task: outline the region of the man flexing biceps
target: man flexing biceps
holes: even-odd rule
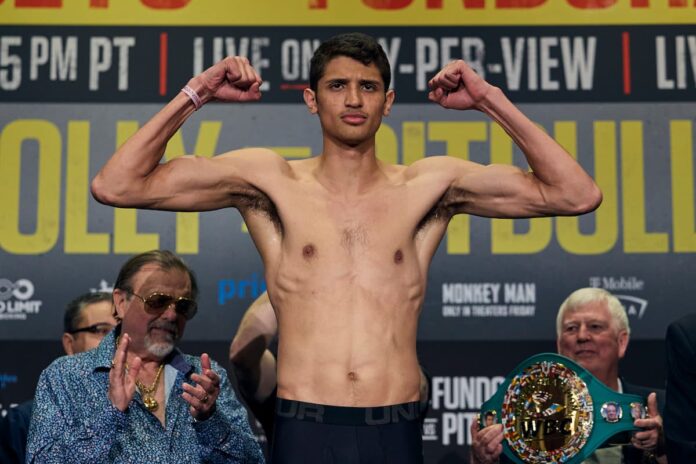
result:
[[[593,180],[564,149],[519,111],[500,90],[481,79],[463,60],[450,63],[431,80],[429,98],[445,108],[482,111],[503,127],[527,157],[531,172],[507,165],[482,165],[448,156],[429,156],[408,166],[388,164],[376,159],[375,134],[394,103],[389,64],[382,48],[369,36],[352,33],[331,38],[317,49],[310,64],[310,87],[303,92],[308,111],[318,116],[322,129],[323,153],[310,159],[287,161],[270,150],[250,147],[211,158],[187,156],[159,164],[167,142],[195,109],[212,100],[244,102],[259,100],[261,79],[245,58],[230,56],[189,81],[188,86],[117,150],[93,181],[92,192],[100,202],[116,206],[183,211],[201,211],[232,207],[240,210],[264,263],[269,296],[277,316],[279,331],[277,378],[278,403],[273,455],[275,462],[319,462],[330,459],[383,458],[405,463],[422,461],[418,408],[420,377],[416,352],[417,323],[425,293],[429,264],[455,213],[507,218],[582,214],[598,207],[602,195]]]

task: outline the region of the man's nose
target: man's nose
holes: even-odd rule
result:
[[[577,337],[578,341],[586,341],[590,339],[590,333],[588,329],[585,325],[581,325],[578,330],[578,335]]]
[[[167,307],[163,313],[162,312],[161,318],[173,321],[177,319],[178,315],[176,311],[176,302],[172,301]]]
[[[346,106],[353,107],[362,107],[362,96],[360,90],[357,86],[349,86],[346,93],[345,102]]]

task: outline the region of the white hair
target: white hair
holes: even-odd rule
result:
[[[591,288],[589,287],[576,290],[569,295],[561,305],[558,312],[556,322],[557,336],[560,337],[562,330],[562,325],[565,314],[570,311],[571,312],[583,305],[594,302],[605,302],[610,314],[612,320],[617,331],[625,331],[630,337],[630,328],[628,318],[625,309],[619,300],[612,294],[606,290],[599,288]]]

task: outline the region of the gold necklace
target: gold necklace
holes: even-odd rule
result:
[[[155,392],[156,393],[160,376],[164,366],[164,363],[159,366],[157,373],[153,382],[151,386],[147,387],[143,383],[136,379],[136,385],[140,392],[145,406],[151,412],[157,411],[159,404],[154,397]]]
[[[150,387],[145,386],[140,380],[136,379],[135,383],[142,396],[144,404],[149,411],[152,412],[156,411],[159,405],[158,401],[154,398],[154,394],[156,393],[160,376],[164,366],[163,362],[159,367],[155,379]],[[115,343],[117,348],[120,342],[120,334],[116,339]],[[128,370],[128,364],[125,363],[126,370]]]

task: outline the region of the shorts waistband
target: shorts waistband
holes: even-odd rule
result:
[[[392,424],[403,422],[414,422],[420,420],[420,413],[419,402],[414,402],[375,407],[348,407],[317,404],[278,398],[276,402],[276,416],[282,418],[290,418],[303,421],[335,425],[359,426],[364,425],[370,426]]]

